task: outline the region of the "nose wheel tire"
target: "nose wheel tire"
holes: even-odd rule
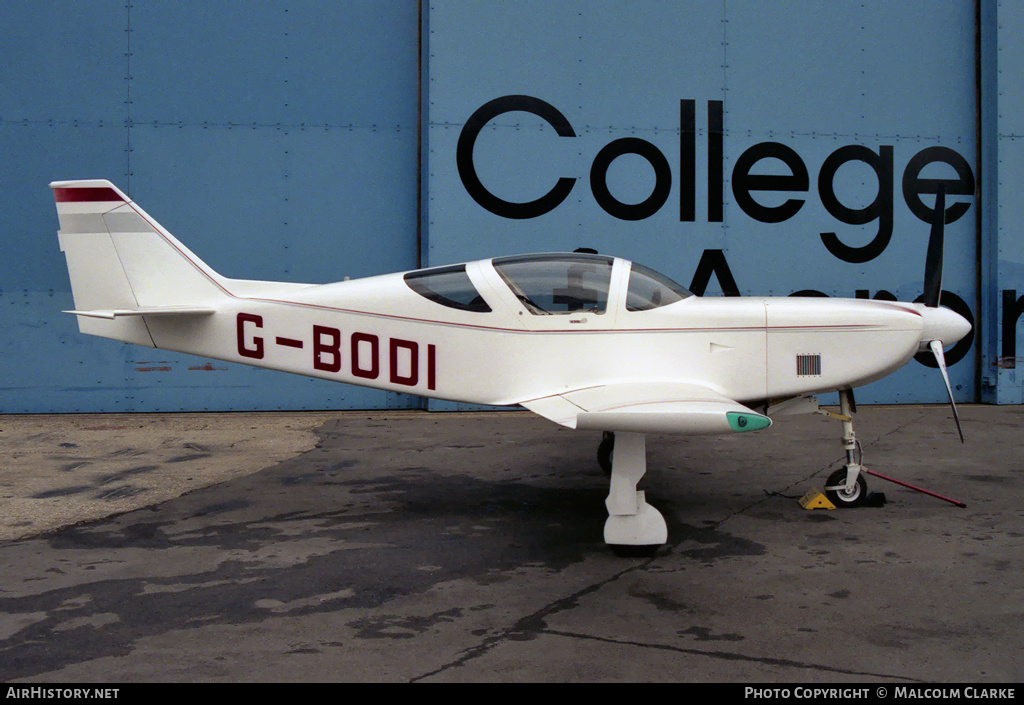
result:
[[[867,495],[867,486],[862,473],[858,474],[854,486],[850,489],[846,488],[847,469],[843,468],[832,473],[827,479],[825,495],[836,507],[849,508],[858,506],[863,503]]]

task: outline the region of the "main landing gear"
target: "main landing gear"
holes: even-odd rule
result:
[[[604,539],[615,554],[629,556],[640,556],[653,555],[667,540],[667,527],[663,516],[645,501],[645,492],[636,490],[637,484],[646,472],[646,439],[643,433],[623,433],[613,434],[607,431],[598,450],[598,462],[610,475],[610,489],[606,504],[609,515],[604,528]]]
[[[837,507],[853,507],[861,505],[866,499],[868,495],[866,482],[863,475],[865,471],[861,463],[861,452],[853,427],[853,415],[855,408],[852,390],[839,390],[840,413],[828,412],[820,412],[842,421],[843,429],[842,439],[847,461],[843,468],[832,473],[826,481],[825,496]]]

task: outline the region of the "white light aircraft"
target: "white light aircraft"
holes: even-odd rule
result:
[[[698,297],[659,273],[620,258],[579,252],[504,257],[319,285],[227,279],[216,273],[107,180],[52,182],[60,226],[59,241],[67,261],[80,332],[126,342],[393,391],[477,404],[519,405],[566,427],[606,431],[599,455],[611,473],[604,538],[613,548],[657,547],[667,541],[666,521],[635,487],[646,470],[645,433],[724,434],[764,429],[774,416],[818,410],[814,394],[839,390],[847,464],[826,482],[826,494],[838,505],[856,505],[867,493],[852,423],[853,389],[895,372],[919,351],[932,350],[953,402],[942,350],[969,334],[970,324],[957,313],[939,306],[944,198],[939,191],[926,264],[924,304],[821,298]]]

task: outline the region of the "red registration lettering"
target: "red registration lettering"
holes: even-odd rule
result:
[[[427,385],[429,390],[436,390],[436,346],[432,344],[428,344],[427,369]]]
[[[354,333],[351,338],[351,348],[352,372],[353,376],[368,379],[376,379],[379,375],[379,339],[376,335],[361,333]]]
[[[410,386],[415,386],[418,381],[418,346],[417,342],[398,339],[390,339],[390,379],[392,383]],[[401,355],[409,364],[404,368],[408,370],[407,376],[400,373],[400,350],[406,350],[408,355]]]
[[[264,356],[264,342],[262,337],[254,336],[251,341],[251,345],[246,338],[246,324],[251,324],[257,328],[262,328],[263,324],[263,317],[255,314],[239,313],[236,319],[236,326],[237,348],[239,355],[247,358],[256,359],[262,359]]]
[[[392,384],[415,388],[420,383],[420,344],[415,341],[392,338],[382,344],[379,335],[355,331],[348,340],[349,367],[352,377],[374,381],[381,377],[383,364],[388,364],[386,379]],[[343,365],[342,345],[343,337],[341,329],[313,324],[312,331],[313,366],[315,370],[331,373],[341,372]],[[238,326],[239,351],[244,357],[263,358],[263,339],[258,337],[246,341],[245,330],[246,323],[262,328],[263,322],[261,317],[249,314],[240,314]],[[428,390],[436,390],[436,345],[427,344],[425,358],[425,382]],[[287,345],[292,342],[298,343],[289,347],[301,347],[301,341],[277,338],[278,344]],[[382,349],[386,344],[387,352]]]
[[[314,369],[334,373],[339,372],[341,368],[341,332],[337,329],[329,327],[313,325],[313,363]]]

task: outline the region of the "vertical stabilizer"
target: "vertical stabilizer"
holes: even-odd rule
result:
[[[221,278],[108,180],[52,182],[60,228],[58,235],[61,249],[65,254],[81,332],[143,345],[153,346],[144,318],[137,315],[112,315],[137,312],[141,309],[198,309],[210,306],[229,295]]]

